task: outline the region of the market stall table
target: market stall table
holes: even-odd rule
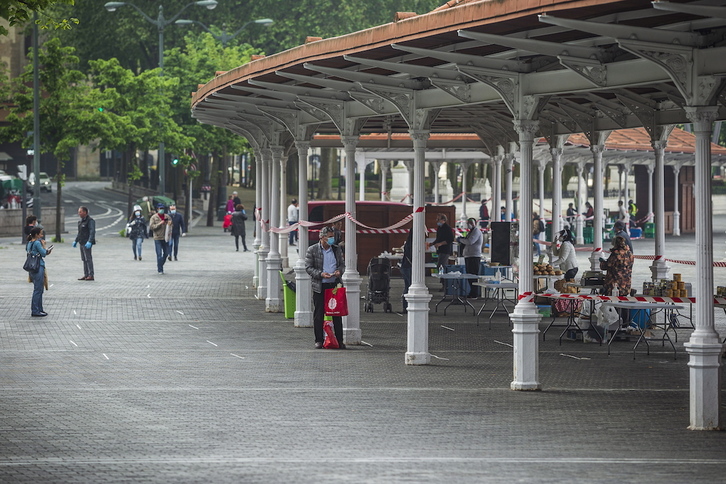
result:
[[[635,314],[641,312],[644,321],[646,319],[645,314],[646,310],[662,309],[664,313],[664,320],[663,325],[658,325],[657,318],[652,318],[653,327],[662,329],[664,333],[661,341],[664,346],[666,338],[672,347],[674,352],[674,359],[677,359],[677,354],[675,346],[668,333],[669,329],[672,329],[671,318],[668,317],[668,312],[684,309],[684,307],[670,303],[647,302],[633,301],[609,301],[602,304],[610,305],[616,308],[627,309],[635,312]],[[635,360],[635,352],[641,341],[645,341],[647,348],[647,354],[649,355],[650,346],[645,334],[648,328],[643,327],[640,331],[640,334],[633,349],[633,357]],[[610,346],[615,337],[624,329],[628,326],[618,325],[612,335],[608,340],[608,356],[610,353]],[[635,319],[635,316],[628,319]]]
[[[452,298],[444,309],[444,316],[446,313],[446,309],[453,304],[463,305],[466,313],[466,306],[471,307],[473,312],[476,313],[476,309],[474,307],[467,299],[467,295],[461,295],[461,281],[466,280],[477,280],[480,276],[472,274],[456,272],[450,272],[448,273],[442,273],[432,274],[432,276],[445,281],[451,281],[451,286],[446,288],[445,293],[441,300],[435,305],[435,311],[437,311],[439,305],[446,300],[447,296],[452,296]],[[450,290],[453,294],[447,294]]]
[[[475,282],[473,284],[486,290],[482,292],[486,294],[482,306],[476,314],[478,326],[479,322],[479,317],[481,313],[486,307],[490,300],[495,300],[496,304],[489,316],[489,329],[491,329],[491,322],[494,315],[498,310],[503,309],[508,315],[510,312],[506,306],[507,302],[511,303],[513,309],[517,302],[518,288],[518,283],[513,282],[491,281]],[[508,290],[514,290],[514,298],[510,299],[507,295]],[[488,296],[491,289],[494,292],[492,297]]]
[[[544,340],[549,329],[553,327],[562,327],[564,328],[559,337],[559,344],[561,345],[563,336],[569,331],[574,331],[582,334],[586,331],[581,328],[577,322],[577,318],[580,314],[579,309],[576,309],[577,302],[578,303],[582,304],[583,300],[574,295],[564,296],[558,293],[544,293],[539,295],[555,300],[565,300],[568,304],[566,324],[562,325],[556,325],[556,315],[553,315],[552,320],[545,329],[542,334]]]

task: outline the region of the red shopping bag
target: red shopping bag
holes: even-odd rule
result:
[[[332,316],[348,316],[348,307],[346,293],[346,289],[340,285],[339,285],[334,288],[326,289],[324,297],[325,303],[325,315]]]
[[[323,348],[328,349],[339,349],[339,344],[334,332],[334,328],[331,315],[325,317],[331,319],[324,319],[323,325],[323,329],[325,334],[325,338]]]

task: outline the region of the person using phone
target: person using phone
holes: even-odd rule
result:
[[[33,284],[33,290],[31,304],[31,317],[44,317],[48,315],[43,309],[43,295],[46,278],[45,266],[45,262],[44,258],[51,253],[53,246],[46,248],[46,243],[43,237],[43,229],[38,227],[33,227],[27,237],[26,251],[30,253],[34,253],[40,256],[40,265],[38,271],[34,273],[30,271],[29,276]]]

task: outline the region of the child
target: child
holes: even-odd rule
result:
[[[224,216],[223,223],[223,228],[224,232],[227,232],[230,228],[232,224],[232,212],[226,212],[228,213]]]

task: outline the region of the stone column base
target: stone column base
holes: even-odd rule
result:
[[[669,275],[670,265],[669,267],[664,259],[654,260],[650,268],[652,275],[652,280],[654,281],[662,279],[668,279]]]
[[[405,295],[407,302],[407,351],[405,354],[405,364],[410,365],[426,365],[430,363],[431,357],[428,351],[429,327],[429,303],[432,297],[425,287],[421,288],[414,288],[413,286],[409,289],[409,293]]]
[[[690,376],[690,424],[687,429],[694,430],[722,430],[720,411],[721,405],[720,379],[722,368],[721,357],[724,347],[715,338],[715,343],[684,343],[684,347],[690,356],[688,364]]]
[[[357,272],[350,273],[346,271],[342,277],[343,282],[346,288],[348,307],[348,316],[343,318],[343,327],[344,341],[346,345],[360,345],[362,336],[360,326],[360,288],[362,279]]]
[[[513,326],[514,357],[513,380],[510,385],[511,390],[523,390],[534,391],[541,390],[541,385],[539,381],[539,325],[542,315],[536,310],[536,306],[532,303],[520,301],[510,316]]]

